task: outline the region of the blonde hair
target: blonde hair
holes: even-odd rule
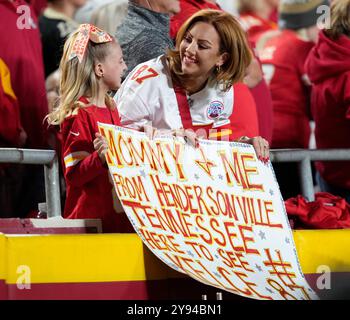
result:
[[[79,99],[84,96],[88,98],[97,96],[99,86],[98,83],[98,79],[94,71],[94,66],[97,61],[102,62],[104,61],[109,51],[111,45],[115,42],[114,37],[112,42],[96,44],[89,40],[87,46],[84,56],[81,62],[79,62],[78,58],[69,59],[70,54],[75,43],[75,41],[79,33],[79,30],[74,31],[66,41],[64,46],[63,55],[61,59],[59,68],[61,75],[59,93],[59,99],[57,102],[57,106],[47,117],[49,124],[56,125],[61,124],[64,120],[66,118],[77,113],[80,108],[89,106],[79,101]],[[107,107],[113,109],[115,106],[112,98],[108,95],[106,95],[105,99]]]
[[[176,50],[169,50],[167,56],[174,80],[179,84],[187,83],[183,74],[181,66],[181,61],[179,49],[180,45],[186,34],[196,23],[201,22],[207,23],[213,26],[219,34],[220,40],[220,54],[227,53],[228,57],[220,69],[214,72],[214,80],[223,85],[225,91],[229,90],[233,84],[243,80],[247,69],[252,59],[252,53],[249,47],[246,35],[239,23],[231,14],[222,11],[214,10],[201,10],[189,18],[180,28],[176,38]]]
[[[333,0],[331,6],[331,25],[330,29],[324,31],[328,36],[334,40],[338,39],[341,35],[345,35],[350,37],[350,0]]]

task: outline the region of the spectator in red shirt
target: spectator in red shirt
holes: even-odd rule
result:
[[[263,66],[265,78],[269,85],[273,104],[273,125],[272,148],[308,148],[310,139],[310,85],[307,79],[304,66],[307,56],[317,40],[318,30],[316,23],[318,18],[317,10],[318,6],[324,4],[325,0],[310,0],[300,3],[296,0],[281,0],[279,11],[279,23],[282,29],[277,33],[273,33],[271,37],[266,37],[265,42],[260,44],[262,48],[259,53]],[[285,198],[293,197],[300,193],[296,163],[275,163],[274,167],[280,184],[282,193]]]
[[[43,11],[47,6],[47,0],[27,0],[28,3],[30,3],[37,17],[39,17]]]
[[[220,6],[217,4],[215,0],[180,0],[180,12],[172,16],[171,20],[170,31],[170,35],[172,39],[175,39],[179,29],[186,20],[195,13],[200,10],[204,9],[208,9],[221,10]]]
[[[6,0],[0,0],[0,10],[1,14],[0,25],[0,56],[8,67],[11,77],[11,85],[18,102],[20,118],[23,128],[27,135],[27,139],[24,148],[40,149],[47,148],[46,135],[43,124],[43,120],[48,111],[46,96],[42,50],[36,15],[34,13],[32,7],[23,0],[12,1]],[[19,191],[10,191],[7,201],[13,203],[13,211],[9,214],[15,217],[24,217],[32,210],[36,210],[38,203],[45,201],[44,177],[42,165],[12,165],[8,172],[7,178],[1,181],[8,181],[8,190],[13,190],[13,185],[19,185]]]
[[[316,125],[315,132],[316,144],[318,149],[329,148],[350,148],[350,41],[350,0],[333,0],[331,7],[331,27],[320,33],[318,43],[310,53],[306,62],[306,71],[312,83],[311,110]],[[316,165],[318,172],[318,181],[322,191],[326,191],[345,198],[350,203],[350,161],[337,161],[335,162],[318,162]]]
[[[12,88],[10,71],[4,62],[0,57],[0,117],[1,121],[0,130],[0,147],[22,147],[25,143],[27,137],[25,132],[21,124],[18,102],[17,98]]]
[[[0,147],[22,147],[25,143],[27,136],[21,124],[18,101],[13,91],[11,83],[10,72],[7,66],[0,57]],[[0,164],[0,198],[1,212],[0,217],[4,218],[13,216],[15,212],[15,199],[12,198],[16,195],[20,192],[20,184],[13,181],[16,171],[16,167],[5,164]]]
[[[238,0],[238,10],[243,27],[247,31],[249,39],[255,46],[260,37],[264,32],[272,30],[277,30],[276,17],[276,11],[280,0]]]

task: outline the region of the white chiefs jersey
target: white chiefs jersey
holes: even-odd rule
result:
[[[118,91],[115,97],[121,119],[121,124],[127,127],[139,130],[145,125],[150,125],[159,129],[181,129],[183,126],[176,96],[165,56],[164,55],[138,65],[127,77]],[[207,86],[200,91],[187,97],[193,126],[199,126],[212,124],[212,128],[217,128],[230,123],[229,119],[233,111],[234,95],[234,90],[232,86],[229,91],[223,92],[219,87],[208,83]]]

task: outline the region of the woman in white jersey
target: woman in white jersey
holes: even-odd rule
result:
[[[117,102],[123,126],[140,130],[148,126],[176,131],[193,130],[197,136],[220,140],[233,140],[230,122],[234,104],[234,98],[233,85],[244,78],[247,67],[250,63],[252,54],[247,43],[246,36],[236,19],[228,13],[212,10],[202,10],[195,14],[185,22],[179,31],[176,40],[176,49],[170,51],[165,55],[138,65],[126,78],[116,97]],[[239,140],[253,145],[259,159],[265,162],[269,157],[269,149],[268,142],[260,136],[251,138],[244,136]]]

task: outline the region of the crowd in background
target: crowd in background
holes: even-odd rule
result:
[[[350,148],[350,5],[350,0],[332,0],[332,5],[326,0],[287,1],[283,0],[95,0],[0,0],[0,132],[0,147],[15,147],[37,149],[55,149],[60,153],[56,129],[49,128],[44,119],[55,108],[59,94],[60,73],[58,69],[67,37],[75,31],[81,23],[91,23],[115,36],[122,50],[127,69],[123,75],[123,80],[139,64],[165,54],[168,49],[175,49],[178,30],[190,16],[202,9],[225,10],[236,16],[246,33],[253,57],[241,82],[234,84],[234,111],[230,120],[234,138],[261,136],[268,141],[272,149],[289,148]],[[45,201],[43,170],[41,166],[6,165],[0,165],[0,217],[27,217],[37,210],[37,204]],[[350,163],[345,161],[335,162],[317,162],[315,168],[315,180],[321,191],[326,191],[350,201]],[[301,194],[296,163],[273,163],[284,200]],[[62,182],[62,196],[65,201],[65,190]],[[311,142],[314,134],[315,145]]]

